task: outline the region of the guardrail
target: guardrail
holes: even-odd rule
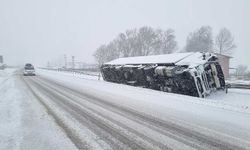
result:
[[[246,89],[250,89],[250,81],[248,80],[227,80],[226,83],[228,86],[228,88],[233,88]]]
[[[227,85],[230,86],[227,88],[233,88],[246,89],[250,89],[250,85],[238,84],[231,84]]]

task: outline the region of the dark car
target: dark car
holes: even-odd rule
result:
[[[29,63],[28,63],[26,64],[25,64],[23,72],[24,77],[25,76],[35,76],[36,74],[35,75],[35,70],[33,65]]]

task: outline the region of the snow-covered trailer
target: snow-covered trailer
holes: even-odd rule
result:
[[[142,56],[137,57],[133,57],[119,58],[112,61],[106,63],[101,66],[101,70],[102,74],[104,80],[111,82],[120,83],[149,88],[163,91],[167,92],[176,93],[193,96],[200,97],[204,97],[214,91],[221,89],[225,89],[225,83],[224,76],[216,55],[209,53],[204,53],[197,52],[193,53],[178,53],[162,55]]]

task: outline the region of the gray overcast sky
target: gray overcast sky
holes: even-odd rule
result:
[[[188,33],[203,25],[210,25],[213,29],[214,36],[222,26],[230,29],[235,37],[237,48],[233,55],[234,57],[232,63],[234,66],[238,64],[246,64],[250,67],[250,0],[87,0],[0,0],[0,54],[4,55],[6,64],[22,64],[26,62],[30,62],[41,65],[45,64],[52,59],[56,59],[64,54],[75,55],[78,61],[94,62],[93,53],[97,47],[110,41],[117,36],[119,32],[123,32],[127,29],[144,26],[148,26],[165,29],[171,28],[175,30],[180,49],[184,47]]]

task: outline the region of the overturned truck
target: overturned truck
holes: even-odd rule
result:
[[[221,89],[225,89],[225,82],[223,73],[220,65],[218,62],[216,55],[209,53],[203,53],[198,52],[194,53],[177,53],[164,55],[142,56],[138,57],[134,57],[120,58],[104,64],[101,66],[101,70],[102,74],[104,80],[111,82],[120,83],[154,89],[163,91],[168,92],[181,94],[199,97],[204,97],[214,91]]]

